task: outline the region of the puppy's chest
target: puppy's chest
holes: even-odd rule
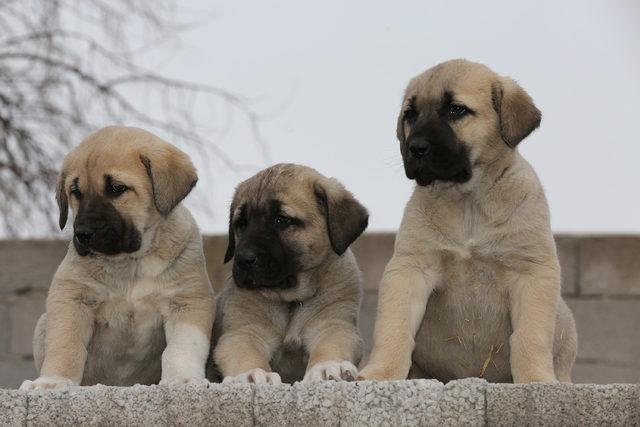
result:
[[[168,309],[171,292],[163,288],[161,284],[151,279],[140,279],[129,283],[119,283],[112,286],[105,286],[96,292],[96,298],[93,306],[95,317],[95,339],[103,341],[111,341],[135,346],[148,344],[158,332],[162,325],[162,318]]]
[[[472,216],[471,218],[459,218],[459,227],[449,227],[449,233],[442,238],[435,240],[433,247],[429,248],[437,254],[441,274],[437,288],[458,294],[476,301],[491,300],[501,296],[505,292],[508,285],[511,252],[507,236],[480,219]]]
[[[303,339],[304,327],[307,319],[304,313],[301,317],[299,312],[304,309],[303,304],[299,302],[292,302],[283,306],[275,323],[279,328],[283,337],[282,343],[276,350],[270,362],[274,370],[280,374],[283,381],[289,383],[301,380],[304,374],[308,360],[308,353],[303,344]]]
[[[466,204],[457,209],[445,212],[440,212],[427,218],[427,250],[440,252],[453,260],[467,261],[471,260],[488,268],[498,267],[508,259],[510,251],[509,237],[503,225],[497,224],[481,213],[479,209],[470,204]]]
[[[414,357],[429,374],[443,381],[471,376],[483,376],[494,381],[508,381],[510,375],[509,362],[509,338],[511,331],[509,312],[508,291],[509,276],[504,274],[499,264],[476,257],[464,258],[454,253],[444,253],[442,257],[442,274],[441,281],[429,298],[422,324],[416,338],[416,349]]]

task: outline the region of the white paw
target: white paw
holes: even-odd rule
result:
[[[77,385],[70,379],[62,377],[53,376],[51,377],[40,377],[33,381],[29,380],[25,380],[20,386],[19,390],[23,391],[36,390],[56,390],[65,389]]]
[[[210,383],[206,378],[196,377],[169,377],[161,380],[159,384],[161,386],[173,387],[178,386],[189,385],[193,385],[199,387],[207,387]]]
[[[328,380],[338,380],[353,381],[357,375],[357,369],[350,361],[329,361],[316,364],[309,369],[307,371],[302,382],[308,382]]]
[[[268,372],[260,368],[256,368],[243,373],[236,376],[228,376],[223,379],[223,383],[244,383],[267,384],[272,384],[274,385],[281,384],[281,379],[279,374],[274,372]]]

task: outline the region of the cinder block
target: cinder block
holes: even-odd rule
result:
[[[349,416],[343,413],[343,388],[346,383],[333,382],[303,383],[296,383],[292,386],[284,385],[273,387],[261,385],[255,387],[254,410],[255,424],[263,425],[335,425],[342,416]]]
[[[0,240],[0,287],[0,293],[27,292],[32,289],[48,290],[53,276],[66,253],[68,242],[59,240]]]
[[[351,247],[357,260],[359,266],[363,274],[363,284],[365,289],[372,289],[377,290],[384,270],[393,253],[395,238],[395,234],[389,233],[367,233],[356,240]]]
[[[265,385],[258,385],[250,386],[253,390],[254,395],[252,404],[253,410],[254,424],[266,426],[287,425],[293,424],[291,420],[296,420],[298,409],[297,410],[298,397],[290,384],[282,384],[277,386]],[[320,424],[318,422],[313,424]]]
[[[217,425],[223,426],[234,425],[252,425],[252,392],[249,386],[230,386],[213,384],[210,388],[193,386],[169,387],[153,386],[109,387],[100,385],[89,387],[74,387],[65,391],[46,392],[38,391],[28,393],[29,409],[27,419],[28,425]]]
[[[575,295],[577,292],[577,278],[578,261],[577,257],[578,249],[578,245],[580,238],[572,236],[562,235],[556,235],[555,240],[562,274],[561,281],[561,287],[563,295]]]
[[[292,391],[296,397],[296,404],[295,418],[290,418],[294,425],[310,425],[314,424],[321,425],[350,424],[353,419],[354,424],[359,423],[354,418],[355,414],[349,406],[348,401],[349,391],[352,390],[352,383],[340,382],[322,382],[318,383],[297,383],[292,386]]]
[[[486,389],[486,417],[487,425],[507,425],[511,426],[530,425],[637,425],[640,421],[640,403],[639,384],[589,385],[537,384],[523,385],[489,384]]]
[[[617,299],[613,300],[600,299],[594,300],[568,298],[567,302],[572,310],[575,317],[578,331],[578,357],[591,361],[613,362],[629,364],[637,364],[640,351],[640,318],[639,301],[634,299],[630,300]]]
[[[221,426],[242,425],[252,425],[253,411],[252,405],[254,392],[249,385],[235,384],[210,384],[208,388],[188,386],[176,387],[166,390],[166,416],[165,423],[175,425],[195,426],[202,425],[217,425]]]
[[[451,382],[445,385],[433,380],[422,380],[378,382],[345,383],[342,401],[344,408],[341,420],[344,424],[363,425],[484,425],[485,392],[486,381],[478,379],[467,379]]]
[[[0,360],[0,388],[14,389],[19,387],[25,379],[29,379],[33,380],[38,376],[35,368],[34,361],[30,358],[24,358],[16,356],[3,356]]]
[[[21,355],[33,355],[33,337],[36,324],[40,316],[45,312],[46,295],[43,291],[38,293],[34,293],[16,298],[10,306],[10,311],[9,315],[11,328],[10,349],[10,353]]]
[[[62,391],[34,391],[27,393],[28,403],[27,425],[37,426],[42,425],[66,426],[85,425],[162,425],[167,423],[166,390],[158,386],[110,387],[100,385],[89,387],[75,387]]]
[[[15,390],[4,390],[0,389],[0,425],[5,426],[24,426],[27,413],[27,400],[26,395]]]
[[[618,237],[601,237],[585,238],[580,241],[579,249],[581,289],[581,295],[640,295],[640,238],[628,236]]]
[[[486,381],[474,379],[450,382],[446,385],[432,380],[395,381],[389,382],[343,382],[297,383],[292,386],[269,387],[265,386],[256,387],[254,404],[256,425],[443,425],[484,425],[484,389]]]
[[[608,364],[607,362],[587,362],[578,360],[574,365],[572,373],[572,379],[574,383],[606,384],[611,383],[640,383],[640,365],[617,366]]]
[[[228,241],[226,236],[216,235],[218,236],[203,236],[203,248],[206,260],[209,277],[216,293],[219,294],[223,289],[227,279],[231,276],[231,270],[232,262],[224,264],[224,257],[226,252]]]
[[[65,391],[33,392],[0,391],[0,421],[13,425],[273,425],[638,425],[640,421],[640,384],[584,385],[562,384],[490,384],[480,379],[467,379],[444,384],[431,380],[379,382],[345,382],[297,383],[293,385],[270,386],[214,384],[207,388],[187,386],[169,388],[156,386],[112,387],[101,386],[75,387]]]

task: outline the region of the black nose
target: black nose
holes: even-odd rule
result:
[[[79,241],[78,242],[84,245],[88,244],[92,238],[94,234],[94,231],[87,228],[76,228],[74,231],[75,238]]]
[[[409,142],[409,150],[414,158],[422,158],[428,153],[429,149],[429,145],[426,140],[420,139],[416,139]]]
[[[249,250],[245,250],[236,254],[236,261],[241,268],[245,270],[249,270],[249,269],[253,268],[256,263],[257,259],[257,255],[253,251]]]

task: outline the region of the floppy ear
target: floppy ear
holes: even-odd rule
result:
[[[351,193],[335,180],[331,179],[325,184],[316,183],[314,187],[314,191],[322,214],[325,216],[330,242],[335,253],[342,255],[356,238],[361,235],[368,225],[368,213],[365,207],[358,202]]]
[[[233,215],[235,208],[235,202],[232,202],[230,209],[229,217],[228,240],[228,246],[225,254],[224,261],[225,264],[231,260],[234,256],[235,250],[235,237],[232,225]]]
[[[400,110],[397,120],[396,135],[399,141],[403,144],[405,141],[407,136],[405,133],[405,115],[409,109],[413,109],[415,101],[415,96],[408,96],[408,93],[405,94]]]
[[[404,107],[405,109],[404,103],[404,101],[397,119],[397,124],[396,133],[398,140],[402,143],[404,143],[406,138],[404,127]]]
[[[59,225],[61,230],[63,230],[66,224],[68,217],[68,200],[65,187],[66,174],[63,172],[61,172],[58,178],[56,189],[56,200],[59,207]]]
[[[168,144],[164,146],[159,147],[153,146],[147,150],[146,154],[140,154],[140,159],[144,166],[151,181],[153,195],[156,208],[163,215],[168,215],[191,191],[196,184],[198,179],[196,170],[189,158],[185,153]]]
[[[535,105],[531,98],[513,79],[506,77],[501,77],[499,81],[493,84],[492,91],[492,96],[494,107],[498,115],[499,119],[500,132],[503,140],[509,147],[514,147],[540,125],[541,119],[541,113]]]

